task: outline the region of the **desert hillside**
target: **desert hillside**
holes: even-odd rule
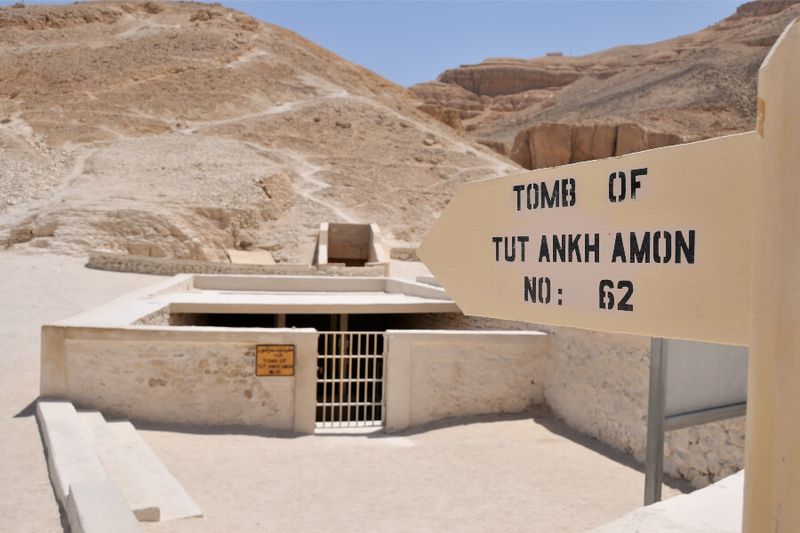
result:
[[[754,129],[757,70],[768,50],[789,22],[800,15],[798,2],[759,1],[741,5],[733,15],[701,31],[650,45],[623,46],[584,56],[570,57],[556,53],[533,59],[492,58],[476,65],[465,65],[445,71],[436,81],[412,86],[411,90],[425,102],[421,109],[531,169],[614,155]]]
[[[420,102],[406,90],[291,33],[215,4],[129,1],[0,8],[0,243],[22,250],[82,254],[91,249],[180,258],[221,259],[229,246],[269,248],[278,261],[310,261],[317,224],[323,221],[378,221],[394,243],[418,242],[459,183],[515,171],[520,168],[416,109]]]

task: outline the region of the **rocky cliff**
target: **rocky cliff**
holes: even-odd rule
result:
[[[793,18],[800,16],[800,5],[796,1],[786,2],[757,1],[741,5],[733,15],[701,31],[650,45],[623,46],[584,56],[572,57],[555,54],[533,59],[492,58],[475,65],[464,65],[443,72],[436,81],[417,85],[410,89],[425,103],[419,108],[455,128],[459,128],[475,139],[529,168],[560,164],[750,130],[754,127],[757,68],[780,33]]]

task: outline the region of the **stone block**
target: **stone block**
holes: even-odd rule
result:
[[[49,473],[57,497],[62,504],[66,504],[69,488],[73,484],[81,481],[102,479],[106,477],[106,473],[95,451],[90,439],[71,402],[62,401],[40,400],[37,404],[37,416],[47,453]]]
[[[135,533],[140,531],[136,518],[128,507],[120,490],[114,482],[109,479],[105,478],[74,482],[69,486],[69,495],[65,507],[68,520],[72,533]]]

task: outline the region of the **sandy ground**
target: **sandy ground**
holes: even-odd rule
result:
[[[626,458],[550,419],[529,417],[478,419],[469,424],[440,425],[397,436],[372,435],[288,437],[142,430],[145,439],[206,513],[206,518],[142,525],[145,532],[248,531],[580,531],[609,522],[640,506],[644,476],[630,465]],[[38,393],[40,324],[63,318],[161,278],[87,270],[82,259],[51,255],[31,256],[4,252],[0,254],[2,356],[0,360],[0,502],[0,532],[45,532],[62,530],[58,509],[49,482],[41,442],[31,407]],[[678,492],[665,486],[665,497]]]
[[[551,420],[526,418],[478,419],[469,424],[434,426],[425,431],[397,436],[308,436],[293,438],[142,431],[145,439],[203,509],[206,518],[144,525],[145,532],[244,531],[305,532],[317,531],[340,532],[362,531],[385,532],[576,532],[602,525],[641,506],[644,475],[619,461],[625,459]],[[667,498],[678,491],[664,487]]]

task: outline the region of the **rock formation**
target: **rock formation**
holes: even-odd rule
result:
[[[638,151],[682,143],[683,139],[677,135],[648,131],[633,123],[626,123],[615,125],[573,125],[557,123],[543,123],[521,131],[515,138],[509,157],[517,163],[526,168],[542,168],[621,155]]]
[[[420,109],[457,126],[473,138],[524,165],[536,167],[586,159],[593,154],[616,155],[641,149],[751,130],[755,120],[756,71],[768,50],[789,22],[800,14],[800,5],[796,1],[782,2],[759,1],[741,5],[735,14],[699,32],[650,45],[622,46],[577,58],[555,54],[533,59],[492,58],[475,65],[465,65],[445,71],[433,82],[419,84],[410,89],[425,103]],[[538,154],[530,147],[539,146]]]

